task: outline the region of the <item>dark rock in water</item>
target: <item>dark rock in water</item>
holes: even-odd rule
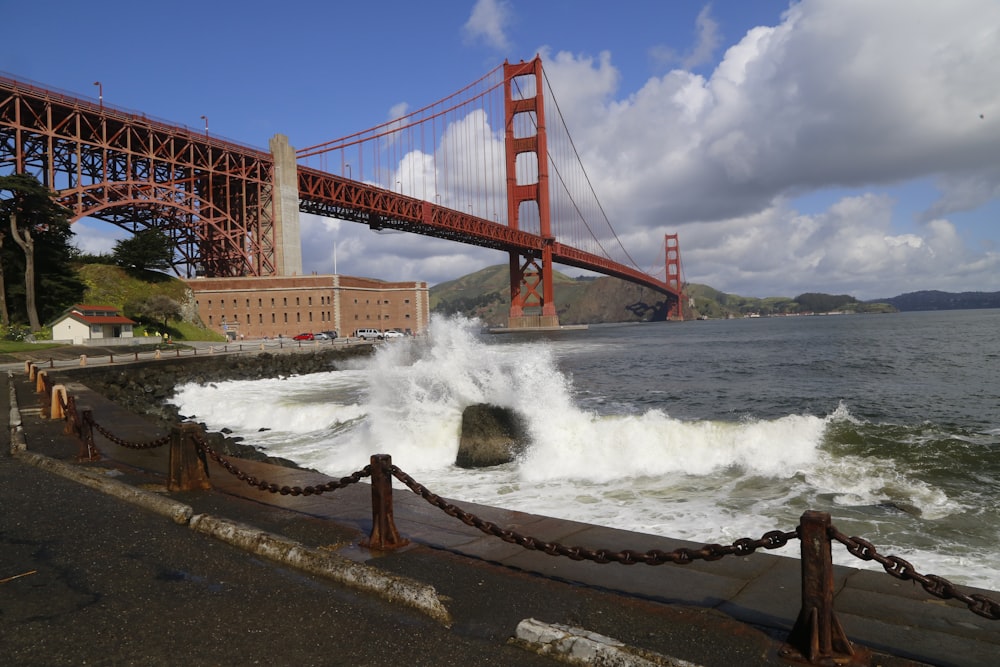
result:
[[[920,508],[914,505],[908,503],[898,502],[890,500],[883,500],[874,507],[890,512],[903,514],[904,513],[916,517],[922,516],[922,512]]]
[[[462,425],[459,448],[455,463],[460,467],[467,468],[488,467],[510,462],[523,452],[528,443],[527,429],[523,418],[511,409],[492,405],[478,404],[467,407],[463,413]]]

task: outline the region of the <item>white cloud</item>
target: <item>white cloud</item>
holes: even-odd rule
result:
[[[695,42],[689,51],[682,55],[673,48],[662,44],[655,45],[648,50],[650,58],[658,68],[665,68],[680,64],[683,68],[690,69],[703,65],[711,61],[721,41],[717,22],[711,17],[711,5],[706,5],[698,14],[695,25],[697,33]]]
[[[710,14],[711,6],[707,4],[699,13],[696,19],[696,25],[698,32],[698,38],[692,50],[684,59],[682,65],[689,69],[709,62],[718,46],[720,41],[717,22],[713,20]]]
[[[636,91],[619,91],[622,79],[609,50],[593,55],[540,50],[557,102],[603,207],[622,242],[642,269],[662,268],[663,234],[679,232],[686,278],[732,292],[761,297],[821,290],[871,298],[920,289],[1000,290],[1000,257],[988,243],[973,250],[952,215],[976,210],[1000,198],[1000,94],[991,82],[1000,80],[1000,4],[990,0],[914,4],[909,0],[801,1],[791,5],[777,25],[753,28],[725,52],[715,69],[698,75],[689,69],[718,46],[718,30],[706,6],[698,17],[699,40],[684,66],[650,79]],[[413,236],[378,236],[357,224],[347,223],[335,231],[343,241],[339,270],[343,273],[437,282],[507,260],[503,253]],[[510,7],[494,0],[479,0],[465,28],[466,34],[495,45],[505,43]],[[405,192],[423,196],[416,177],[425,180],[432,167],[428,155],[411,152],[400,162],[397,180]],[[935,184],[937,199],[924,197],[924,211],[912,214],[887,192],[911,181]],[[845,193],[818,211],[802,197],[823,192]],[[305,238],[322,230],[303,223],[305,254],[324,247]],[[480,118],[465,119],[475,135],[493,131]],[[321,255],[316,260],[321,270],[332,271],[332,259]]]
[[[116,241],[131,237],[129,232],[109,223],[105,223],[95,219],[83,219],[72,224],[71,229],[74,235],[71,243],[84,253],[96,255],[112,253]]]
[[[477,0],[467,21],[463,27],[463,34],[467,42],[483,41],[489,46],[499,50],[508,50],[509,42],[505,32],[511,17],[511,12],[507,3],[503,0]]]
[[[736,288],[753,280],[764,289],[849,285],[866,292],[895,279],[901,290],[936,287],[942,255],[962,265],[981,265],[982,258],[965,253],[943,226],[945,214],[973,209],[1000,196],[1000,172],[995,165],[1000,149],[1000,96],[989,82],[1000,80],[1000,4],[986,0],[916,5],[905,0],[824,2],[804,0],[790,7],[779,26],[755,28],[729,50],[708,78],[680,69],[655,78],[623,99],[616,99],[617,73],[607,53],[597,60],[560,52],[546,62],[547,74],[606,210],[630,213],[611,220],[621,235],[649,230],[645,261],[653,258],[663,232],[684,228],[681,244],[686,269],[705,282],[727,279],[717,287]],[[793,220],[804,218],[788,208],[791,199],[816,190],[849,188],[872,194],[910,179],[935,178],[942,195],[921,217],[936,222],[906,236],[893,230],[893,207],[875,195],[842,201],[818,218],[806,217],[816,228],[808,237],[836,244],[828,248],[797,246]],[[721,247],[730,266],[708,269],[699,262]],[[977,276],[982,289],[999,288],[996,277]],[[878,216],[864,218],[877,201]],[[772,256],[770,273],[760,267]]]

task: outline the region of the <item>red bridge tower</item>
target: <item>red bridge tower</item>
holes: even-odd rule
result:
[[[542,60],[537,56],[531,62],[512,65],[505,62],[504,68],[506,169],[508,208],[508,225],[513,229],[520,229],[521,203],[532,202],[536,205],[539,221],[539,234],[543,241],[541,256],[523,256],[517,251],[510,251],[510,288],[511,304],[508,323],[509,328],[546,327],[559,327],[554,298],[552,268],[552,249],[555,239],[551,231],[548,183],[548,159],[543,98]],[[534,183],[518,183],[517,174],[518,157],[525,154],[534,156],[537,178]],[[517,99],[513,97],[512,80],[521,76],[534,76],[534,95],[529,97],[522,88]],[[519,130],[534,129],[533,135],[516,136],[515,127]],[[531,173],[531,169],[525,164],[521,173]]]

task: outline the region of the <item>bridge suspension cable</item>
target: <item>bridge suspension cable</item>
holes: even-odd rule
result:
[[[515,228],[517,232],[543,236],[539,207],[528,198],[508,210],[508,188],[515,184],[521,192],[539,182],[538,153],[527,148],[532,137],[546,134],[545,159],[550,175],[547,182],[549,224],[545,243],[553,241],[563,248],[557,254],[572,265],[655,285],[663,285],[664,269],[652,273],[641,268],[625,247],[599,198],[544,69],[539,76],[515,76],[505,82],[506,62],[472,83],[438,101],[357,133],[298,150],[295,155],[302,165],[407,198],[421,200],[455,213],[510,227],[509,216],[516,210]],[[531,101],[540,86],[556,112],[545,128],[539,128],[539,116],[527,105],[518,105],[526,111],[507,116],[508,90],[512,100]],[[514,145],[513,180],[507,181],[507,150]],[[415,229],[413,221],[393,223],[398,228]],[[375,220],[381,229],[388,227],[384,213]],[[435,234],[430,227],[421,232]]]
[[[595,253],[641,270],[637,263],[625,248],[613,227],[597,195],[565,120],[547,75],[543,69],[543,75],[548,91],[548,99],[552,100],[561,124],[562,133],[552,133],[552,127],[548,129],[550,165],[557,174],[569,201],[569,208],[579,216],[579,222],[587,231],[600,251]],[[555,154],[551,146],[563,139],[568,145],[572,160],[566,160],[565,164],[578,167],[583,180],[586,190],[585,194],[600,216],[600,221],[604,223],[610,236],[608,240],[613,240],[621,252],[621,257],[615,257],[608,251],[601,239],[595,231],[583,207],[579,202],[582,194],[578,191],[570,191],[559,165],[563,156]],[[556,209],[561,198],[552,196],[554,225],[566,216]]]

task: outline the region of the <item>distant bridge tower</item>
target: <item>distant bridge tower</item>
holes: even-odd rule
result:
[[[683,321],[683,304],[684,300],[679,243],[677,234],[666,234],[664,243],[665,255],[665,272],[667,285],[671,288],[676,290],[677,299],[671,306],[667,316],[667,320],[674,319]]]
[[[523,257],[516,251],[510,251],[510,289],[511,303],[508,324],[509,328],[554,327],[559,325],[554,299],[552,259],[552,249],[555,239],[551,231],[548,174],[548,159],[543,98],[542,60],[537,56],[531,62],[512,65],[504,62],[506,176],[507,180],[508,226],[520,230],[521,203],[532,202],[538,207],[539,233],[543,240],[542,257]],[[534,183],[517,183],[518,156],[534,155],[537,179]],[[513,97],[512,82],[515,77],[534,75],[534,96]],[[521,132],[533,127],[534,135],[515,136],[515,125]],[[534,171],[525,165],[521,173]]]

